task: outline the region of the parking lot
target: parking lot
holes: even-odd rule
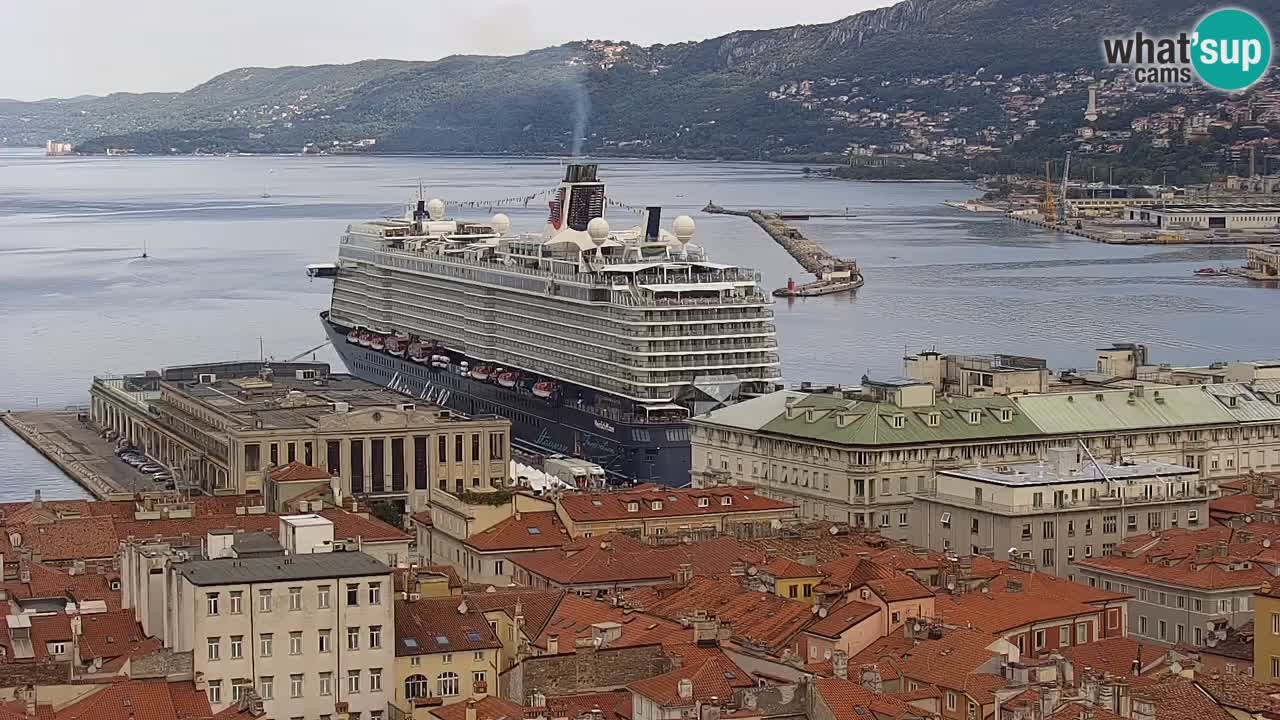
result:
[[[158,483],[149,475],[138,471],[115,454],[116,446],[96,433],[93,428],[79,420],[77,413],[57,411],[25,411],[14,414],[21,416],[22,421],[36,429],[44,440],[50,443],[67,456],[82,464],[112,484],[117,492],[131,493],[152,491],[164,488],[164,483]]]

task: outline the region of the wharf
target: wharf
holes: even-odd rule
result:
[[[863,279],[855,260],[835,257],[819,243],[806,237],[797,229],[789,225],[781,214],[767,213],[757,209],[745,210],[734,210],[709,203],[702,210],[709,214],[723,214],[749,218],[754,222],[795,259],[804,270],[815,275],[820,283],[831,279],[830,275],[833,271],[842,274],[848,271],[855,281],[842,283],[838,289],[809,294],[824,294],[855,289],[862,285]],[[807,217],[844,217],[844,215],[810,215]]]
[[[951,208],[979,214],[1005,214],[1009,212],[1009,208],[980,202],[972,200],[967,201],[945,200],[942,204]]]
[[[1160,231],[1149,226],[1117,223],[1102,223],[1089,219],[1073,219],[1066,224],[1047,221],[1038,213],[1028,212],[1014,212],[1007,215],[1011,219],[1046,229],[1082,237],[1100,243],[1116,245],[1257,245],[1263,241],[1255,234],[1220,234],[1205,230],[1183,229],[1172,231]]]
[[[28,444],[47,458],[97,499],[115,499],[132,497],[135,492],[154,490],[152,479],[137,471],[114,455],[114,447],[97,433],[87,420],[81,420],[82,414],[76,411],[7,411],[0,414],[0,421]]]

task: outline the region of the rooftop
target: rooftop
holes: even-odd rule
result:
[[[554,548],[559,547],[568,540],[569,536],[561,524],[555,511],[536,511],[518,513],[505,519],[481,532],[473,534],[464,541],[466,545],[483,552],[492,552]]]
[[[559,503],[566,516],[574,522],[590,522],[699,515],[793,510],[793,505],[757,494],[752,486],[719,486],[703,489],[683,489],[665,488],[643,489],[609,493],[569,494],[560,498]]]
[[[949,476],[1010,487],[1048,485],[1081,482],[1103,482],[1107,480],[1141,480],[1146,479],[1168,481],[1199,473],[1196,469],[1167,463],[1143,462],[1119,464],[1085,462],[1067,472],[1058,472],[1043,463],[1028,463],[959,470],[945,470],[938,473]]]
[[[391,570],[386,564],[360,552],[332,552],[326,553],[204,560],[192,560],[175,564],[174,569],[191,583],[198,586],[294,581],[329,578],[358,577],[390,574]]]
[[[395,606],[396,640],[395,653],[397,657],[440,653],[463,652],[498,648],[502,646],[483,613],[469,606],[465,599],[458,597],[443,597],[412,600],[397,600]]]

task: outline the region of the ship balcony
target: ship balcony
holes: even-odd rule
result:
[[[661,341],[625,345],[628,350],[648,355],[657,354],[676,354],[697,352],[702,353],[760,351],[777,348],[778,344],[776,338],[768,337],[758,337],[740,340],[720,340],[713,336],[696,342],[683,342]]]
[[[776,333],[776,326],[772,323],[751,323],[742,322],[733,324],[738,327],[717,327],[709,325],[690,328],[683,328],[675,326],[656,326],[626,334],[630,337],[643,340],[647,339],[658,340],[691,337],[733,337],[745,335],[753,335],[772,334]]]

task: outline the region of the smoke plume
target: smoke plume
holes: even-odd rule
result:
[[[580,155],[590,113],[590,99],[584,84],[581,79],[577,79],[569,87],[573,102],[573,119],[574,125],[571,156],[576,158]]]

